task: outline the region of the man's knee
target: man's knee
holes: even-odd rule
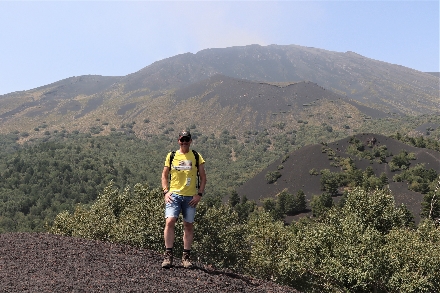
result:
[[[194,223],[189,223],[184,221],[183,223],[184,227],[185,230],[188,231],[192,231],[194,228]]]
[[[168,227],[174,227],[176,223],[177,219],[177,218],[172,217],[168,217],[167,219],[166,217],[166,221],[165,225]]]

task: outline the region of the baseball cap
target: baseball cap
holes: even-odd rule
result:
[[[179,133],[179,138],[182,137],[187,137],[191,138],[191,134],[190,131],[186,130],[184,130]]]

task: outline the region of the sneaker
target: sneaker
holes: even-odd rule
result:
[[[190,254],[185,252],[184,251],[182,258],[182,263],[184,267],[185,268],[189,268],[187,269],[193,268],[193,264],[191,262],[190,258]]]
[[[164,254],[164,260],[162,264],[162,268],[170,268],[173,264],[173,257],[172,252],[167,252],[167,250]]]

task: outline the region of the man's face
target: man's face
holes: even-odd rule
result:
[[[191,138],[187,136],[182,136],[184,137],[180,137],[179,140],[179,145],[185,146],[189,146],[191,144],[192,140]]]

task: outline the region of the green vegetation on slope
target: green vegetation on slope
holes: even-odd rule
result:
[[[266,279],[270,279],[306,292],[439,292],[440,285],[440,227],[431,220],[424,220],[417,228],[413,227],[404,208],[396,208],[392,194],[384,190],[367,191],[357,188],[348,193],[343,206],[331,208],[319,218],[298,221],[287,226],[281,221],[276,220],[268,213],[257,208],[244,219],[240,219],[236,206],[229,204],[218,204],[210,207],[204,201],[199,205],[195,223],[194,257],[203,263]],[[163,248],[163,197],[160,189],[138,184],[121,192],[110,183],[90,207],[78,206],[73,213],[65,212],[59,214],[50,230],[51,233],[96,239],[137,246],[162,252]],[[175,249],[176,256],[182,252],[182,223],[177,223]]]
[[[10,231],[43,231],[46,222],[50,224],[58,213],[64,210],[72,212],[78,203],[85,204],[91,203],[111,180],[121,190],[127,186],[144,181],[153,187],[159,185],[163,163],[166,153],[177,148],[176,137],[177,130],[169,130],[167,134],[157,135],[149,134],[145,140],[139,139],[131,132],[114,132],[107,136],[101,136],[63,131],[46,134],[44,138],[30,141],[22,145],[17,144],[18,139],[24,135],[18,131],[0,137],[0,233]],[[194,123],[190,127],[195,137],[193,148],[200,152],[207,161],[208,181],[206,201],[212,204],[228,198],[234,193],[235,189],[262,170],[278,158],[287,156],[290,152],[302,146],[313,143],[334,141],[347,136],[345,132],[329,131],[325,125],[320,127],[303,124],[298,131],[285,130],[278,127],[256,131],[247,131],[239,135],[232,134],[225,129],[216,135],[200,133]],[[401,129],[409,129],[430,121],[436,122],[435,117],[419,117],[400,121]],[[388,128],[395,129],[396,121],[385,120],[375,126],[378,133],[389,132]],[[241,199],[240,207],[245,215],[251,209],[245,199]],[[288,213],[289,208],[281,205],[275,213]],[[425,147],[431,147],[433,140],[423,139]],[[440,137],[438,129],[431,132],[430,137]],[[428,194],[425,203],[432,196]]]
[[[134,137],[125,136],[113,137],[100,137],[94,138],[82,135],[74,135],[66,139],[55,137],[51,140],[44,142],[31,144],[21,148],[14,153],[4,154],[3,159],[0,163],[0,231],[43,231],[45,221],[50,221],[60,212],[64,210],[72,210],[76,203],[88,203],[94,200],[100,191],[112,180],[121,188],[127,185],[148,180],[154,180],[149,171],[161,167],[153,161],[148,160],[148,156],[158,156],[157,152],[165,148],[167,141],[154,140],[155,146],[150,148],[145,142],[141,142]],[[145,154],[141,157],[130,154]]]
[[[141,140],[130,134],[115,133],[109,136],[92,136],[88,134],[77,134],[60,133],[40,141],[34,141],[23,146],[15,144],[13,137],[7,136],[3,141],[6,146],[0,162],[0,232],[13,231],[43,231],[46,222],[51,222],[58,213],[64,210],[72,211],[78,203],[87,204],[95,200],[97,195],[111,181],[121,189],[139,182],[146,182],[152,186],[159,186],[164,160],[167,152],[178,148],[176,137],[170,135],[155,136],[151,135],[147,140]],[[194,131],[198,135],[193,147],[202,154],[207,161],[207,168],[210,183],[207,189],[207,200],[220,201],[223,196],[229,194],[240,184],[285,152],[290,150],[294,147],[290,142],[278,140],[277,144],[281,146],[272,151],[267,151],[271,146],[271,140],[265,132],[253,134],[253,141],[245,144],[239,142],[225,131],[218,137],[211,135],[203,135]]]

